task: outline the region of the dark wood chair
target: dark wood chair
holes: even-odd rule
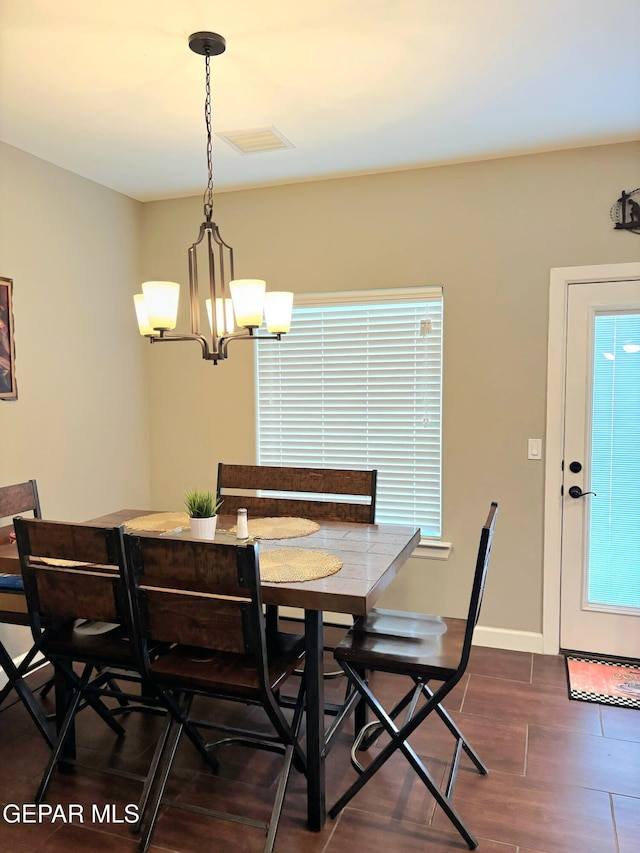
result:
[[[15,691],[47,743],[53,746],[53,734],[42,707],[24,679],[34,669],[42,665],[43,660],[36,660],[39,647],[34,643],[17,667],[6,648],[0,641],[0,667],[6,674],[7,682],[0,692],[0,707],[11,693]],[[12,518],[23,513],[31,513],[37,518],[42,517],[36,480],[33,479],[22,483],[0,487],[0,519]],[[29,617],[24,606],[23,585],[22,576],[0,574],[0,623],[12,625],[29,626]],[[8,540],[13,528],[3,529],[2,534]]]
[[[377,470],[349,470],[302,468],[229,464],[220,462],[218,467],[217,496],[225,501],[220,513],[234,515],[239,507],[247,508],[249,517],[289,516],[328,521],[343,521],[373,524],[375,519],[375,507]],[[338,495],[352,498],[337,500],[332,497]],[[309,494],[326,496],[321,498],[308,498]],[[256,494],[256,492],[267,492],[272,494]]]
[[[277,700],[278,690],[299,663],[304,651],[304,636],[276,632],[267,636],[260,592],[258,545],[239,545],[144,536],[125,535],[125,542],[135,625],[134,635],[141,638],[140,664],[176,723],[158,779],[140,847],[141,853],[148,848],[180,738],[184,732],[194,743],[202,730],[215,729],[223,736],[207,746],[214,755],[217,747],[235,742],[285,754],[269,824],[263,825],[266,832],[265,851],[272,851],[292,761],[303,773],[307,765],[298,738],[304,700],[304,678],[300,684],[292,722],[288,722]],[[213,714],[202,720],[191,713],[191,702],[196,695],[262,706],[271,724],[272,734],[224,723]],[[148,651],[148,642],[171,643],[171,651],[154,661]],[[245,815],[226,815],[228,819],[256,826],[256,822]],[[181,800],[170,805],[207,813],[203,808],[190,806]],[[226,816],[212,810],[218,818]]]
[[[243,465],[222,463],[218,464],[217,496],[224,501],[221,514],[235,514],[240,507],[247,508],[249,517],[279,517],[286,516],[301,517],[317,521],[338,521],[369,524],[375,523],[377,470],[363,470]],[[353,707],[352,694],[348,692],[340,704],[325,702],[325,711],[338,718],[328,737],[329,742]],[[346,626],[324,621],[324,651],[331,653],[346,631]],[[328,680],[343,676],[342,670],[326,669],[323,677]],[[268,619],[271,625],[278,621],[278,607],[268,607]],[[343,496],[337,501],[334,496]]]
[[[70,764],[75,753],[75,717],[84,707],[91,706],[119,737],[126,731],[114,717],[137,710],[165,715],[165,709],[157,703],[154,693],[140,688],[141,676],[131,640],[132,621],[130,603],[124,578],[123,528],[108,528],[17,517],[14,521],[24,587],[34,641],[38,649],[56,668],[56,707],[58,714],[58,736],[35,798],[36,804],[43,801],[56,766],[60,763]],[[144,783],[138,809],[142,815],[150,792],[152,779],[162,752],[160,742],[146,775],[124,774]],[[116,700],[115,708],[104,703],[106,698]],[[74,664],[81,664],[81,673],[77,672]],[[167,724],[164,737],[169,736]]]
[[[373,524],[375,520],[377,470],[349,470],[227,464],[222,462],[218,464],[217,498],[224,501],[221,514],[234,515],[239,508],[247,508],[249,517],[301,517],[317,521],[341,521],[357,523]],[[277,608],[272,608],[270,618],[277,618]],[[344,496],[338,502],[334,499],[336,495]],[[325,647],[327,651],[333,651],[333,645]],[[327,677],[333,677],[336,673],[327,673]],[[318,495],[312,499],[308,495]]]
[[[467,618],[463,619],[376,609],[357,621],[345,639],[336,647],[335,656],[351,682],[378,719],[360,729],[352,748],[352,763],[360,775],[328,813],[334,818],[396,751],[400,750],[471,849],[477,848],[477,841],[465,824],[451,802],[461,751],[465,752],[481,774],[487,774],[487,769],[442,705],[444,699],[460,680],[468,664],[474,630],[479,617],[498,508],[494,501],[482,530]],[[408,742],[410,736],[432,711],[436,713],[455,738],[455,748],[448,778],[444,791],[437,786],[428,770]],[[363,675],[364,671],[388,673],[412,679],[413,686],[388,713]],[[365,769],[356,757],[358,749],[368,749],[384,731],[391,738]],[[429,687],[432,680],[441,684],[436,690]],[[396,722],[403,711],[405,715],[402,724]]]

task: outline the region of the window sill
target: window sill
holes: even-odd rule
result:
[[[447,560],[452,550],[452,544],[438,540],[423,538],[412,554],[412,557],[416,557],[421,559],[440,560]]]

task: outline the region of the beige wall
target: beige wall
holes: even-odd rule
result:
[[[43,511],[48,517],[81,521],[121,506],[146,506],[150,499],[147,389],[145,375],[146,348],[135,332],[131,296],[139,280],[138,263],[141,204],[0,142],[0,275],[14,280],[14,311],[18,401],[0,403],[0,485],[37,478]]]
[[[235,246],[239,277],[267,277],[270,286],[299,292],[435,284],[445,288],[444,537],[454,545],[448,562],[411,560],[383,600],[386,605],[461,612],[480,524],[490,499],[499,500],[501,511],[482,624],[537,632],[541,628],[543,463],[526,460],[526,439],[543,435],[545,412],[546,344],[549,271],[552,267],[633,261],[640,256],[637,236],[613,231],[608,210],[621,190],[637,186],[640,145],[626,144],[454,166],[293,185],[216,195],[216,215],[224,237]],[[81,520],[123,505],[179,508],[186,487],[214,484],[217,461],[250,461],[254,458],[253,345],[235,343],[230,361],[216,367],[201,360],[197,344],[148,345],[135,334],[131,298],[141,279],[157,277],[186,282],[186,249],[195,236],[201,216],[201,198],[140,204],[0,143],[0,274],[14,279],[19,401],[0,403],[0,484],[37,477],[46,515]]]
[[[541,628],[543,500],[543,463],[526,460],[527,438],[544,436],[549,272],[552,267],[633,261],[639,258],[638,236],[613,231],[608,211],[622,189],[638,185],[640,146],[636,143],[582,149],[469,164],[218,194],[215,214],[224,238],[235,247],[238,277],[266,277],[269,287],[297,292],[443,284],[445,297],[443,488],[443,538],[454,543],[449,561],[411,560],[383,599],[385,605],[462,614],[480,528],[492,498],[500,502],[500,514],[482,620],[484,626],[539,632]],[[215,367],[203,361],[196,343],[150,346],[151,477],[154,506],[179,509],[185,488],[214,485],[217,461],[247,462],[254,459],[254,411],[252,387],[252,344],[236,343],[229,362]],[[186,249],[196,236],[201,216],[200,197],[146,204],[143,211],[142,270],[144,278],[169,278],[186,284]]]

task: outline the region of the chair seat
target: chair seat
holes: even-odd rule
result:
[[[51,658],[61,657],[99,663],[108,660],[112,666],[120,665],[133,669],[137,668],[130,641],[123,627],[119,626],[108,632],[99,634],[87,634],[75,629],[72,621],[56,628],[51,628],[42,636],[40,647],[46,657]]]
[[[18,575],[0,573],[0,592],[21,591],[25,590],[22,577]]]
[[[454,674],[460,663],[466,625],[466,620],[382,609],[373,609],[367,616],[357,620],[347,635],[336,647],[334,654],[337,660],[372,669],[429,678],[448,679]]]
[[[172,683],[178,683],[184,688],[225,694],[249,699],[257,697],[261,691],[254,657],[183,646],[177,646],[152,663],[151,671],[156,681],[170,687]],[[304,653],[304,635],[279,632],[270,639],[268,650],[268,675],[271,689],[275,692],[298,665]]]
[[[29,626],[30,620],[24,596],[24,590],[22,577],[8,574],[0,574],[0,623]]]
[[[0,610],[0,623],[23,626],[27,627],[30,626],[30,618],[28,613]]]

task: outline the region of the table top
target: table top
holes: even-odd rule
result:
[[[312,610],[363,615],[369,611],[412,553],[420,539],[420,529],[409,525],[385,524],[370,524],[319,521],[320,530],[307,536],[283,540],[260,540],[259,550],[288,547],[324,551],[338,556],[343,562],[342,568],[335,574],[313,581],[289,583],[262,583],[262,598],[265,603],[289,606]],[[9,528],[0,528],[0,572],[19,573],[19,568],[16,546],[8,541]],[[90,523],[108,526],[118,526],[137,516],[149,514],[151,510],[123,509],[94,519]],[[235,524],[235,518],[222,515],[218,518],[217,542],[236,542],[235,537],[223,531]],[[181,538],[190,537],[189,530],[177,534]],[[161,535],[146,533],[142,535]]]

